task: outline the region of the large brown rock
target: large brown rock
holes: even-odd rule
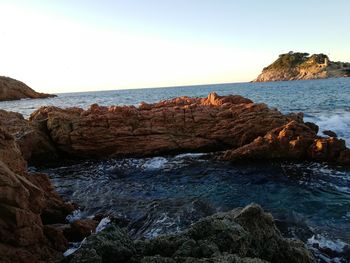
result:
[[[139,108],[132,106],[122,106],[103,107],[95,104],[85,111],[77,108],[65,109],[59,109],[55,107],[44,107],[33,113],[30,119],[32,123],[40,123],[60,151],[78,157],[133,156],[142,156],[191,151],[214,151],[235,148],[249,143],[259,136],[263,136],[272,129],[286,124],[296,116],[286,116],[276,110],[269,109],[266,104],[256,104],[251,101],[240,96],[226,96],[222,97],[212,93],[205,99],[183,97],[152,104],[142,103]]]
[[[318,126],[312,123],[304,123],[302,113],[285,115],[275,109],[270,109],[267,105],[254,103],[250,100],[239,96],[219,96],[212,92],[207,98],[196,98],[182,97],[163,101],[153,104],[141,103],[139,107],[129,106],[118,106],[104,107],[93,104],[87,111],[78,108],[62,109],[55,107],[42,107],[31,115],[30,120],[31,124],[40,128],[42,132],[46,132],[58,150],[71,156],[94,158],[112,156],[117,157],[134,156],[145,156],[178,153],[192,151],[219,151],[226,150],[222,158],[228,160],[261,159],[315,160],[320,161],[337,162],[341,164],[349,164],[350,156],[345,146],[345,142],[336,138],[322,138],[317,135]]]
[[[272,130],[262,137],[258,137],[252,142],[236,149],[226,151],[222,157],[223,159],[232,161],[247,160],[283,159],[284,160],[310,160],[324,162],[334,162],[345,165],[350,165],[350,153],[345,145],[345,141],[334,137],[328,138],[322,138],[318,136],[312,126],[296,121],[292,121],[287,124]]]
[[[56,95],[47,94],[43,93],[39,93],[35,91],[22,82],[19,81],[11,78],[7,77],[0,76],[0,101],[13,100],[17,100],[25,98],[31,98],[33,99],[38,98],[42,98],[55,97]]]
[[[48,240],[44,227],[43,216],[50,211],[50,213],[67,215],[73,209],[72,205],[65,204],[54,191],[52,186],[46,175],[40,174],[29,174],[26,170],[26,163],[22,156],[20,149],[16,143],[14,138],[0,126],[0,262],[30,262],[47,261],[52,262],[61,256],[61,252],[57,251],[52,242]],[[55,219],[62,220],[62,217]]]
[[[32,123],[27,120],[19,113],[0,110],[0,126],[8,133],[14,136],[15,140],[19,147],[24,159],[32,164],[45,163],[52,160],[56,160],[58,156],[56,149],[51,140],[45,131],[41,126],[40,128],[40,122]]]

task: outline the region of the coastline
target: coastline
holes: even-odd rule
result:
[[[285,115],[274,109],[269,109],[265,104],[254,104],[251,100],[238,96],[220,96],[212,92],[207,98],[178,98],[153,104],[141,103],[139,108],[131,106],[117,107],[101,107],[93,104],[87,111],[78,108],[64,109],[53,107],[44,107],[33,113],[30,119],[26,120],[19,114],[2,111],[1,122],[3,127],[7,127],[2,138],[10,145],[7,151],[13,152],[14,159],[3,154],[1,158],[4,164],[4,174],[20,179],[22,175],[31,180],[31,185],[49,205],[42,205],[40,210],[28,210],[40,216],[42,221],[36,221],[42,234],[52,241],[44,244],[54,249],[67,248],[67,236],[73,242],[71,231],[76,231],[80,239],[96,227],[97,221],[83,221],[76,226],[72,222],[69,226],[58,228],[51,224],[65,222],[65,217],[73,210],[73,206],[65,203],[59,198],[45,175],[26,173],[26,160],[30,163],[46,163],[48,155],[56,162],[62,154],[82,158],[120,157],[131,156],[135,157],[161,155],[177,152],[182,153],[207,150],[209,152],[218,151],[218,158],[234,161],[270,159],[326,161],[349,165],[349,151],[345,146],[345,142],[334,137],[321,137],[317,135],[318,125],[303,122],[302,114],[293,114]],[[8,203],[13,203],[13,194],[6,196]],[[20,209],[29,209],[22,205],[23,199],[18,203]],[[41,252],[36,249],[37,253],[34,257],[40,256]],[[16,247],[12,247],[14,253],[18,253]],[[136,120],[147,122],[137,124]],[[38,202],[30,199],[24,202]],[[57,257],[56,251],[50,255]],[[39,244],[33,242],[33,247]],[[79,126],[80,131],[74,129]]]

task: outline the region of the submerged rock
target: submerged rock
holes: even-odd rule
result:
[[[259,205],[250,205],[242,209],[236,209],[226,213],[219,213],[201,220],[193,225],[187,230],[176,235],[162,236],[148,240],[131,240],[125,232],[113,224],[98,234],[90,236],[77,252],[64,261],[73,263],[86,262],[134,262],[218,262],[226,263],[230,262],[270,262],[303,263],[314,262],[314,258],[300,241],[283,238],[275,225],[271,215],[264,212]]]
[[[37,98],[43,98],[56,97],[56,95],[41,93],[39,93],[35,91],[22,82],[19,81],[11,78],[7,77],[0,76],[0,101],[13,100],[18,100],[26,98],[36,99]]]

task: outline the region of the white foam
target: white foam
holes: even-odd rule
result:
[[[175,159],[190,158],[196,158],[206,155],[205,153],[184,153],[186,154],[181,154],[177,155],[174,157]]]
[[[82,214],[81,210],[76,210],[74,211],[66,217],[66,219],[69,223],[73,223],[73,222],[82,218]]]
[[[348,244],[340,240],[333,241],[326,238],[320,235],[313,236],[307,240],[307,244],[311,246],[316,244],[317,245],[321,248],[328,248],[332,250],[333,251],[340,253],[348,246]]]
[[[108,226],[111,221],[112,220],[108,217],[106,217],[102,219],[96,228],[95,233],[96,233],[100,232]]]
[[[74,253],[79,249],[80,249],[82,245],[86,242],[86,238],[85,238],[80,242],[72,243],[70,248],[66,250],[63,254],[64,257],[66,257]]]
[[[321,131],[327,130],[331,130],[337,133],[338,136],[346,140],[349,145],[350,143],[350,113],[338,113],[338,114],[327,116],[329,115],[318,116],[318,120],[316,120],[316,124],[320,127],[320,135],[323,135]]]
[[[155,157],[145,161],[145,162],[142,166],[143,169],[148,170],[155,170],[163,168],[168,161],[166,158],[162,157]]]

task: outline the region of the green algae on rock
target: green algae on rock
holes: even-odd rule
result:
[[[224,213],[219,213],[201,220],[194,224],[187,230],[178,234],[157,237],[149,240],[132,240],[125,231],[114,225],[108,227],[100,233],[90,236],[77,252],[63,261],[72,263],[91,262],[143,262],[167,262],[171,263],[186,262],[247,262],[256,263],[271,262],[302,263],[314,262],[314,258],[300,241],[283,238],[274,223],[273,217],[269,213],[265,213],[259,205],[253,204],[244,208],[240,208]]]

